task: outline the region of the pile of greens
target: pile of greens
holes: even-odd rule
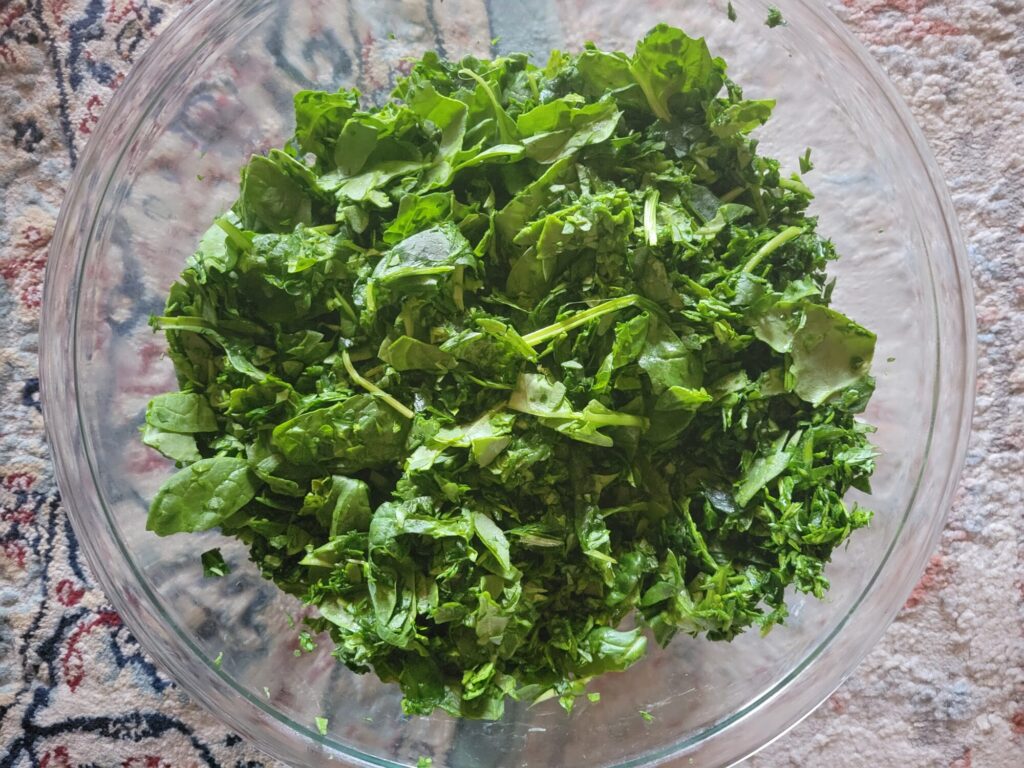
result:
[[[400,684],[406,713],[498,718],[508,697],[529,702],[557,695],[568,709],[596,674],[626,669],[644,655],[647,629],[661,645],[681,633],[726,641],[753,624],[765,631],[786,619],[786,587],[821,596],[829,585],[822,571],[834,548],[870,520],[870,512],[842,502],[849,488],[867,489],[875,455],[857,415],[870,397],[874,335],[829,307],[831,285],[823,271],[836,252],[805,213],[812,194],[797,175],[786,176],[748,134],[768,119],[774,102],[746,99],[702,41],[659,25],[628,55],[588,47],[579,55],[554,52],[544,69],[519,56],[452,62],[427,53],[398,84],[386,105],[365,108],[357,91],[297,93],[295,136],[284,149],[250,159],[236,205],[207,232],[153,325],[166,333],[182,391],[155,397],[147,411],[144,441],[181,465],[153,500],[147,526],[160,536],[215,528],[244,542],[264,576],[319,611],[313,628],[330,633],[346,666]]]

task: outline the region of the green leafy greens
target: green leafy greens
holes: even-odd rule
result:
[[[238,202],[207,231],[153,326],[165,332],[182,391],[156,397],[147,409],[143,440],[181,466],[154,498],[147,527],[159,535],[216,529],[245,543],[263,575],[319,611],[309,629],[330,633],[340,662],[401,685],[406,713],[498,718],[508,697],[531,702],[557,696],[568,709],[595,675],[626,669],[644,655],[648,632],[662,645],[680,633],[727,641],[751,625],[766,631],[786,618],[786,588],[823,596],[829,555],[871,514],[842,500],[851,487],[867,491],[876,455],[856,418],[872,393],[873,334],[832,309],[825,266],[837,254],[806,211],[812,195],[798,175],[785,176],[776,160],[759,155],[750,132],[769,119],[774,102],[746,99],[702,41],[659,25],[629,55],[586,47],[580,54],[554,53],[542,69],[520,56],[450,62],[430,52],[412,66],[383,106],[366,108],[355,91],[298,93],[294,139],[245,166]],[[205,553],[207,573],[227,572],[219,553]],[[316,645],[306,633],[297,654]]]
[[[771,28],[787,24],[780,10],[774,6],[769,6],[768,13],[765,23],[765,25]]]
[[[219,548],[215,548],[206,551],[201,554],[201,560],[204,576],[211,578],[217,578],[227,576],[231,571],[230,567],[225,561]]]

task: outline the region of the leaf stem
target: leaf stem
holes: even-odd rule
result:
[[[334,235],[338,230],[339,226],[338,222],[321,225],[307,228],[308,230],[313,231],[327,235]]]
[[[648,192],[645,200],[644,211],[644,228],[646,236],[647,244],[652,247],[657,246],[658,242],[657,217],[657,211],[660,195],[659,189],[655,188]]]
[[[596,414],[590,413],[586,414],[586,421],[600,427],[607,426],[622,426],[635,427],[646,429],[650,426],[650,422],[646,417],[618,412],[607,414]]]
[[[252,243],[241,230],[232,224],[226,217],[223,216],[216,219],[215,223],[220,229],[224,231],[228,239],[240,250],[247,253],[252,250]]]
[[[780,177],[779,182],[779,187],[791,191],[807,196],[809,198],[813,198],[813,193],[801,180],[794,178],[790,178]]]
[[[465,311],[464,300],[464,266],[460,265],[455,268],[453,275],[453,300],[459,310]]]
[[[731,202],[747,191],[747,187],[738,186],[730,190],[719,198],[720,203],[726,204]]]
[[[390,406],[397,412],[403,416],[411,420],[415,417],[415,413],[393,397],[377,386],[360,375],[355,369],[348,354],[347,350],[342,350],[342,359],[347,372],[353,382],[370,393],[378,397]]]
[[[753,271],[763,259],[772,253],[786,243],[798,236],[803,232],[802,228],[795,226],[791,226],[781,231],[770,240],[764,244],[744,266],[742,272],[748,273]]]
[[[589,322],[602,316],[638,304],[641,297],[635,294],[631,294],[606,301],[598,305],[582,311],[548,326],[534,331],[522,337],[526,343],[533,347]]]
[[[476,81],[483,89],[491,105],[494,112],[494,116],[498,131],[503,143],[515,143],[515,138],[508,130],[502,118],[509,119],[506,113],[498,101],[494,92],[487,82],[478,74],[467,68],[463,68],[459,70],[459,75],[464,77],[467,76]]]
[[[767,224],[768,220],[768,215],[762,197],[762,190],[760,185],[754,185],[749,189],[753,206],[758,215],[759,219],[762,223]]]

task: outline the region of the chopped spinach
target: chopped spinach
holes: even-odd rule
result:
[[[229,565],[225,561],[219,548],[214,548],[201,553],[201,560],[204,576],[211,578],[217,578],[227,576],[231,571]]]
[[[786,25],[786,22],[780,10],[774,6],[769,6],[768,13],[765,23],[769,28],[774,28],[781,25]]]
[[[867,492],[876,457],[860,414],[872,393],[874,334],[829,307],[832,287],[824,269],[837,253],[806,211],[813,195],[801,179],[760,153],[751,132],[770,118],[772,100],[747,100],[703,41],[661,24],[630,55],[587,46],[576,55],[556,51],[542,68],[520,55],[452,62],[429,52],[399,79],[390,102],[364,107],[358,91],[302,92],[295,97],[296,132],[286,147],[252,159],[243,170],[238,202],[208,230],[152,326],[165,332],[181,390],[153,398],[141,439],[181,466],[154,498],[147,527],[159,535],[215,529],[244,543],[261,574],[319,611],[307,629],[330,633],[340,662],[401,686],[405,713],[498,718],[508,698],[531,702],[556,696],[568,710],[596,675],[626,669],[644,655],[649,635],[663,646],[679,633],[727,641],[752,625],[765,632],[785,620],[787,587],[822,597],[828,586],[823,570],[833,551],[872,516],[843,497],[853,487]],[[202,555],[207,573],[227,570],[215,549]],[[317,647],[307,631],[296,654]]]

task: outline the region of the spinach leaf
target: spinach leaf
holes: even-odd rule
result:
[[[347,120],[358,107],[359,93],[354,90],[343,90],[337,93],[304,90],[297,93],[294,98],[294,106],[296,125],[294,143],[300,153],[313,153],[323,160],[334,156],[333,148]]]
[[[772,28],[786,24],[783,16],[780,10],[776,6],[771,6],[770,5],[765,23],[767,27]]]
[[[655,321],[649,324],[646,341],[638,358],[638,363],[648,376],[653,392],[659,395],[667,389],[674,387],[692,389],[701,386],[703,369],[699,358],[693,350],[689,349],[672,329],[662,322]]]
[[[306,412],[278,425],[273,430],[271,443],[289,463],[300,466],[329,468],[341,472],[351,472],[383,465],[401,456],[409,423],[391,408],[369,395],[354,395],[335,405]]]
[[[408,105],[416,114],[439,132],[433,167],[422,176],[419,186],[426,189],[444,185],[450,181],[453,171],[453,161],[461,150],[466,131],[468,109],[466,104],[458,100],[440,95],[434,88],[430,87],[417,93]]]
[[[854,385],[866,376],[871,366],[876,336],[834,310],[814,304],[808,304],[804,311],[806,319],[802,327],[794,336],[790,371],[794,379],[794,391],[802,398],[816,406],[828,398]]]
[[[672,122],[674,110],[697,108],[715,96],[724,83],[725,63],[720,59],[713,59],[704,40],[691,38],[677,30],[663,24],[654,28],[638,45],[630,66],[631,72],[647,98],[650,109],[661,120]]]
[[[649,425],[643,417],[613,411],[596,400],[590,401],[582,411],[575,411],[566,396],[566,388],[562,383],[550,381],[540,374],[522,374],[507,406],[516,411],[538,417],[541,423],[579,441],[609,448],[614,444],[612,438],[598,431],[603,427],[622,427],[645,428]]]
[[[225,561],[219,548],[215,548],[201,553],[201,562],[203,569],[204,577],[212,578],[224,577],[232,571]]]
[[[526,156],[545,164],[549,164],[570,156],[585,146],[601,144],[611,138],[618,124],[621,114],[612,100],[604,100],[591,104],[582,103],[582,97],[574,100],[565,98],[542,104],[519,116],[517,123],[518,131],[522,137]]]
[[[216,432],[218,428],[216,415],[205,397],[195,393],[178,392],[159,395],[155,397],[148,403],[146,413],[146,424],[161,431],[185,434],[204,432]]]
[[[369,499],[369,488],[364,481],[340,475],[334,475],[329,477],[312,481],[310,491],[305,497],[299,514],[314,516],[323,528],[327,529],[329,538],[333,539],[351,531],[366,531],[372,515],[372,510]]]
[[[245,459],[218,456],[197,461],[181,470],[165,483],[154,498],[147,522],[147,529],[160,535],[207,530],[218,526],[249,503],[257,493],[258,487]]]
[[[267,157],[256,155],[242,171],[241,191],[236,210],[245,229],[273,232],[289,232],[299,225],[312,223],[316,179],[312,172],[298,161],[280,150],[271,150]]]
[[[452,355],[435,346],[407,336],[401,336],[393,341],[385,340],[378,354],[379,358],[399,371],[421,370],[442,373],[455,367],[457,362]]]
[[[142,428],[142,442],[158,451],[167,458],[177,462],[188,463],[197,461],[201,458],[195,438],[190,434],[184,434],[168,431],[164,431],[147,424]]]

